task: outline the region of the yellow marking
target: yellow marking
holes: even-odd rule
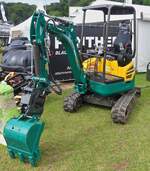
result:
[[[117,60],[106,60],[106,73],[112,75],[124,78],[124,81],[130,81],[134,79],[135,73],[134,65],[132,61],[127,65],[123,67],[118,66],[118,64]],[[94,70],[93,67],[97,67],[95,69],[95,71],[99,72],[103,72],[103,60],[104,62],[103,58],[97,58],[93,57],[88,59],[83,62],[83,68],[85,72],[87,72],[91,71],[91,67],[93,71]],[[131,77],[129,78],[127,77],[130,73]]]

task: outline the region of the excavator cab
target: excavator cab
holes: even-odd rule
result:
[[[108,78],[108,77],[117,80],[115,81],[122,79],[125,81],[130,81],[134,79],[135,72],[134,65],[132,61],[132,60],[135,56],[136,46],[136,12],[134,8],[130,6],[105,5],[100,5],[102,6],[95,6],[87,7],[83,8],[84,14],[81,39],[82,41],[84,36],[84,31],[86,23],[85,24],[86,18],[86,14],[88,10],[102,11],[104,15],[103,28],[103,33],[104,41],[102,46],[102,50],[101,54],[97,53],[100,51],[95,52],[95,56],[93,55],[91,57],[89,53],[88,55],[88,59],[83,62],[83,64],[84,70],[88,72],[91,68],[96,72],[97,72],[101,73],[104,80],[103,81]],[[113,42],[110,48],[108,45],[108,41],[109,31],[111,28],[111,26],[114,21],[110,21],[112,17],[114,20],[114,16],[124,16],[122,15],[126,15],[130,16],[128,20],[122,20],[118,25],[118,27],[116,37]],[[82,47],[83,47],[81,42],[81,55],[82,53]]]

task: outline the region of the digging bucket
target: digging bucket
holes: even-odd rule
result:
[[[42,132],[44,128],[44,123],[39,121],[37,118],[25,118],[21,117],[19,118],[13,118],[9,120],[6,124],[4,128],[3,134],[6,141],[9,154],[11,158],[19,157],[20,160],[24,162],[26,161],[30,162],[32,166],[35,166],[40,158],[40,156],[39,143]]]

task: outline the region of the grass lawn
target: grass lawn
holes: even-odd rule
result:
[[[125,171],[123,170],[132,171],[146,171],[150,170],[150,129],[150,87],[150,83],[145,81],[145,74],[139,74],[136,78],[137,85],[143,87],[141,97],[138,101],[126,125],[119,125],[113,124],[110,115],[110,111],[109,109],[86,105],[82,107],[78,113],[74,114],[70,114],[63,111],[63,98],[71,92],[71,90],[65,91],[62,96],[51,94],[48,98],[45,105],[45,111],[42,116],[42,120],[44,120],[46,124],[44,132],[41,139],[41,144],[40,142],[42,157],[37,168],[33,168],[28,164],[23,164],[17,159],[14,160],[10,159],[4,146],[0,145],[0,171],[27,171],[31,170],[44,171]]]

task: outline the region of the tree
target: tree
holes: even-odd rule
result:
[[[47,5],[46,8],[47,14],[51,15],[54,16],[52,15],[57,16],[61,16],[62,14],[62,12],[59,4],[50,4],[52,5]]]
[[[4,3],[4,7],[6,11],[6,15],[8,19],[14,22],[14,24],[18,24],[18,23],[22,22],[32,15],[36,8],[36,6],[34,5],[25,4],[21,3]],[[90,4],[90,3],[94,1],[94,0],[60,0],[60,3],[56,3],[49,5],[46,6],[48,14],[54,16],[68,16],[69,10],[69,6],[86,6]],[[150,0],[133,0],[134,5],[135,4],[150,5]],[[124,0],[112,0],[115,1],[120,2],[124,2]]]
[[[70,0],[70,5],[73,6],[86,6],[90,4],[90,3],[94,1],[92,0],[80,0],[78,1],[74,0]]]
[[[69,7],[69,5],[68,0],[60,0],[60,3],[56,3],[49,5],[46,6],[47,12],[49,15],[60,16],[68,16],[69,9],[68,11]]]
[[[31,5],[22,3],[5,3],[4,1],[4,6],[6,13],[6,15],[9,21],[13,21],[13,22],[15,25],[20,23],[22,22],[32,15],[36,8],[36,6],[35,5]],[[90,3],[95,0],[77,0],[79,1],[73,0],[60,0],[60,3],[56,3],[49,5],[46,6],[47,10],[47,12],[49,15],[60,16],[68,16],[69,12],[69,6],[85,6],[90,4]]]
[[[86,6],[90,4],[93,0],[77,0],[79,1],[73,0],[60,0],[60,3],[52,4],[47,6],[47,12],[49,15],[62,16],[68,16],[69,10],[69,6]]]
[[[67,0],[60,0],[60,7],[62,12],[62,16],[68,16],[69,8],[69,1]]]
[[[141,4],[142,5],[143,4],[143,0],[133,0],[133,3],[136,4]]]
[[[14,24],[18,24],[30,17],[33,13],[35,11],[36,7],[35,5],[32,5],[20,3],[8,3],[6,4],[5,2],[4,6],[6,13],[6,15],[8,19],[9,20],[14,22]]]
[[[133,4],[137,4],[146,5],[150,5],[150,0],[133,0]],[[113,1],[120,2],[124,2],[124,0],[111,0]]]
[[[146,5],[150,5],[150,0],[143,0],[143,4]]]

